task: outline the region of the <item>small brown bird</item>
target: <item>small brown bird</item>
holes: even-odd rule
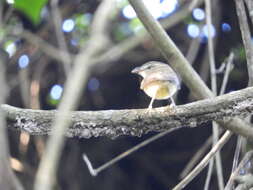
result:
[[[143,77],[140,87],[150,98],[151,96],[151,101],[148,108],[151,109],[153,103],[155,99],[161,100],[164,99],[168,99],[170,98],[172,102],[172,105],[175,105],[173,100],[172,97],[180,87],[180,83],[176,73],[175,73],[169,65],[161,62],[155,61],[151,61],[146,63],[139,67],[137,67],[130,72],[138,74]]]

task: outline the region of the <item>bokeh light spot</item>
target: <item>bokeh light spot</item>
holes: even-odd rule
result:
[[[195,8],[192,13],[194,18],[195,19],[199,21],[202,21],[205,17],[205,13],[203,9],[199,8]]]
[[[14,0],[7,0],[5,1],[9,4],[13,4],[14,2]]]
[[[132,19],[136,17],[136,14],[134,10],[131,5],[128,5],[124,7],[122,11],[123,14],[125,18],[130,19]]]
[[[178,0],[145,0],[144,3],[154,18],[158,19],[161,18],[167,17],[167,16],[175,11],[178,5]],[[133,8],[129,4],[125,6],[122,11],[124,17],[128,19],[131,19],[136,18],[136,14]]]
[[[91,78],[88,83],[88,89],[91,91],[95,91],[99,88],[100,84],[99,80],[96,78]]]
[[[74,29],[75,23],[73,19],[67,19],[63,22],[62,26],[62,30],[65,32],[70,32]]]
[[[21,56],[20,55],[18,62],[18,64],[21,69],[26,68],[29,64],[30,61],[28,56],[25,54]]]
[[[189,24],[187,28],[187,32],[190,37],[195,38],[199,36],[200,32],[199,26],[195,24]]]
[[[50,93],[50,97],[55,100],[57,100],[61,98],[63,90],[63,87],[61,85],[57,84],[55,84],[51,89]]]
[[[167,17],[167,16],[175,11],[178,5],[178,0],[162,0],[160,4],[162,13],[161,16],[161,18]]]
[[[204,25],[202,29],[204,37],[208,38],[208,26],[206,25]],[[212,25],[211,24],[210,31],[210,35],[212,38],[215,37],[216,33],[215,27]]]
[[[222,23],[222,31],[225,32],[230,32],[231,31],[231,27],[230,24],[226,23]]]

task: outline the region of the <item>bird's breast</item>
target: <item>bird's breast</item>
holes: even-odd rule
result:
[[[176,85],[173,84],[168,81],[153,81],[153,82],[146,84],[145,83],[141,85],[141,87],[147,95],[151,97],[152,98],[154,97],[156,99],[167,99],[174,95],[177,89]]]

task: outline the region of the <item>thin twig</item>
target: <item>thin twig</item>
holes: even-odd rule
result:
[[[210,73],[211,81],[211,88],[214,95],[217,95],[217,88],[216,69],[214,57],[214,50],[212,38],[211,33],[211,27],[212,23],[211,16],[211,4],[210,0],[205,0],[205,4],[206,18],[207,27],[208,39],[208,56],[210,69],[211,75]],[[213,169],[214,162],[213,158],[212,158],[209,163],[209,165],[206,179],[204,187],[204,190],[208,190],[209,185],[211,178],[211,176]],[[213,122],[212,121],[213,136],[212,134],[213,146],[217,143],[218,139],[218,126]],[[217,162],[221,160],[219,158],[218,160],[218,156],[215,156],[215,158]],[[218,175],[218,168],[216,168],[217,173]],[[218,151],[217,154],[219,154],[220,155]]]
[[[20,32],[12,32],[12,34],[20,37],[23,38],[28,41],[28,42],[37,46],[47,55],[52,58],[59,61],[70,65],[70,62],[66,63],[69,59],[70,56],[72,60],[73,59],[73,55],[68,55],[68,53],[62,51],[48,43],[44,40],[39,37],[40,36],[34,35],[34,34],[27,30],[23,30],[20,34]]]
[[[239,175],[241,169],[245,167],[246,163],[251,159],[252,159],[253,153],[253,151],[248,151],[250,152],[247,152],[243,159],[241,161],[238,167],[232,172],[228,182],[225,188],[225,190],[230,190],[234,182],[234,180],[236,177],[240,175],[240,173]]]
[[[206,18],[208,38],[208,54],[210,69],[211,75],[210,73],[211,79],[211,88],[214,95],[217,95],[217,81],[216,72],[215,59],[213,41],[212,39],[213,37],[211,33],[212,21],[211,1],[209,0],[205,0],[205,4]],[[215,156],[216,172],[218,181],[218,185],[220,190],[223,190],[224,186],[224,182],[222,169],[221,156],[219,150]],[[206,180],[204,189],[206,190],[208,189],[211,178],[212,171],[213,169],[213,165],[214,161],[213,160],[209,163],[208,174]],[[218,141],[218,134],[219,136],[218,128],[218,124],[214,122],[212,122],[213,136],[213,147]]]
[[[65,56],[66,59],[63,62],[63,64],[66,75],[69,73],[70,69],[71,58],[67,47],[66,40],[63,33],[61,28],[62,20],[61,14],[58,6],[59,0],[52,0],[51,3],[52,11],[51,11],[54,24],[57,40],[59,47],[60,51],[63,52],[64,52]]]
[[[229,76],[231,71],[232,71],[233,67],[234,54],[232,51],[229,55],[228,59],[227,60],[226,67],[222,83],[220,90],[219,95],[223,95],[225,92],[228,81]]]
[[[143,147],[147,145],[156,140],[157,140],[171,132],[172,132],[177,129],[180,129],[178,128],[173,128],[166,131],[153,136],[154,137],[149,138],[146,140],[131,148],[117,156],[111,160],[107,162],[99,167],[95,169],[93,168],[91,163],[88,158],[86,154],[83,154],[83,158],[85,162],[86,163],[91,175],[94,176],[98,175],[100,172],[106,169],[116,163],[122,159],[126,157]]]
[[[245,3],[241,0],[235,0],[237,16],[238,16],[239,24],[241,32],[243,43],[245,48],[247,63],[248,74],[249,80],[248,84],[251,86],[253,85],[253,43],[252,43],[250,31],[248,23],[247,16],[244,4]]]
[[[217,152],[218,151],[222,148],[224,144],[228,141],[232,134],[230,131],[226,131],[225,133],[220,139],[217,143],[211,150],[203,159],[186,177],[178,184],[172,189],[175,190],[181,190],[183,188],[195,177],[203,170],[210,160]]]
[[[208,190],[209,189],[209,185],[211,180],[213,169],[214,164],[214,160],[213,157],[212,157],[209,162],[208,167],[207,175],[205,180],[204,189],[204,190]],[[213,134],[212,136],[212,142],[213,140]]]
[[[247,6],[249,13],[249,15],[251,19],[251,23],[253,24],[253,4],[252,0],[244,0]]]
[[[211,33],[212,25],[212,21],[211,4],[210,0],[205,0],[205,4],[206,18],[207,27],[208,39],[208,56],[210,68],[211,76],[211,88],[214,95],[217,95],[217,82],[216,71],[215,60],[214,49],[212,37],[213,39],[213,37]]]
[[[198,51],[199,53],[199,49],[201,45],[199,36],[198,38],[194,38],[191,42],[189,48],[187,52],[186,57],[190,64],[192,64],[196,58],[197,56]]]
[[[194,155],[188,163],[180,174],[180,179],[183,179],[192,169],[196,164],[202,157],[208,149],[212,143],[212,136],[210,136],[202,145]]]
[[[0,146],[1,150],[0,159],[0,185],[1,189],[7,189],[24,190],[23,187],[13,172],[10,165],[10,159],[9,161],[10,155],[9,150],[9,146],[6,129],[5,114],[2,112],[0,112]],[[6,81],[5,76],[6,73],[5,66],[8,60],[8,56],[4,50],[0,49],[0,84],[1,88],[0,95],[0,104],[4,103],[6,98],[7,98],[8,92],[7,82]]]

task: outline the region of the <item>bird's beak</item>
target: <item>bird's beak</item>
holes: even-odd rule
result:
[[[130,72],[133,73],[138,74],[140,70],[140,69],[141,68],[137,67],[135,68]]]

